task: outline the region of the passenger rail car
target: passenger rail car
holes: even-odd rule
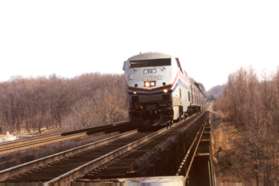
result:
[[[206,95],[204,87],[202,84],[197,82],[192,79],[190,79],[191,83],[191,94],[190,103],[191,103],[189,107],[188,108],[188,113],[191,114],[202,110],[203,109],[206,102]]]
[[[132,57],[125,61],[123,68],[127,82],[128,87],[129,111],[130,121],[143,125],[147,121],[161,121],[157,123],[163,123],[162,121],[174,121],[185,117],[195,111],[201,110],[205,101],[205,95],[203,86],[192,79],[188,77],[187,73],[182,69],[181,64],[178,58],[162,53],[142,53]]]

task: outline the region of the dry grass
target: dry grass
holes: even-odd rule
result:
[[[230,152],[233,148],[234,142],[238,137],[239,139],[239,135],[236,129],[231,123],[222,121],[223,115],[222,113],[218,112],[219,113],[216,112],[212,113],[214,120],[213,120],[212,141],[212,151],[214,156],[213,158],[215,166],[216,174],[217,178],[216,178],[218,186],[244,186],[245,184],[241,182],[241,180],[235,176],[234,175],[231,171],[229,167],[224,171],[223,165],[226,163],[224,161],[227,155],[227,152]]]

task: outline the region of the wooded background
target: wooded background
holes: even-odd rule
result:
[[[279,183],[279,113],[279,69],[274,76],[266,75],[260,77],[260,79],[252,69],[240,69],[239,71],[229,76],[228,82],[225,88],[224,93],[217,101],[215,105],[217,110],[221,110],[225,116],[225,121],[236,128],[238,137],[232,138],[233,146],[230,150],[223,152],[224,154],[220,162],[219,171],[223,174],[231,174],[243,181],[245,183],[256,183],[256,185],[262,185],[271,186],[275,184],[275,182]]]
[[[128,118],[127,109],[127,91],[123,75],[112,75],[108,74],[104,75],[95,73],[82,75],[71,79],[60,78],[54,75],[47,78],[38,78],[32,79],[14,78],[9,81],[0,83],[0,126],[3,132],[8,131],[13,132],[32,131],[36,130],[40,132],[42,128],[52,128],[61,127],[67,130],[89,127],[124,120]]]

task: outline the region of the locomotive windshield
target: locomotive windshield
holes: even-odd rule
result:
[[[146,67],[163,66],[170,66],[171,64],[171,60],[170,58],[166,58],[164,59],[158,59],[142,60],[134,60],[130,61],[130,68],[135,68]]]

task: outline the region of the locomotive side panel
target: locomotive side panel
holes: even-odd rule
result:
[[[186,73],[182,70],[181,65],[177,57],[176,59],[173,59],[173,69],[174,81],[172,85],[172,91],[173,107],[174,113],[173,120],[177,120],[182,117],[185,117],[188,109],[189,104],[190,106],[190,101],[188,98],[188,93],[190,90],[190,84]]]
[[[192,78],[191,83],[191,105],[189,107],[189,112],[191,113],[195,112],[200,111],[202,110],[206,101],[206,96],[204,88],[202,84],[195,82]]]

